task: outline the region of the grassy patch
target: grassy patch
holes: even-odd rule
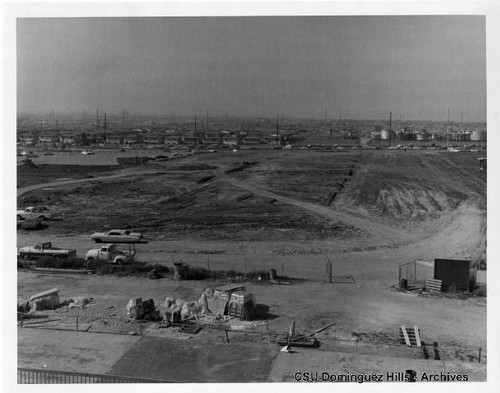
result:
[[[50,257],[43,257],[37,261],[35,266],[41,268],[66,269],[84,269],[91,270],[97,274],[115,274],[121,276],[146,276],[154,270],[159,276],[164,276],[170,272],[170,269],[166,266],[158,264],[134,263],[123,265],[117,265],[96,261],[86,261],[81,258],[73,258],[65,259]],[[22,262],[18,262],[18,268],[28,268]]]

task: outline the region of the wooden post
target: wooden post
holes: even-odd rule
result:
[[[331,285],[332,282],[332,276],[333,264],[330,262],[329,281]]]
[[[421,345],[421,338],[420,340],[419,330],[417,325],[414,325],[414,332],[417,346],[420,347]]]
[[[79,318],[80,317],[76,316],[76,331],[79,331]]]
[[[210,274],[210,264],[209,257],[207,257],[207,269]]]
[[[229,340],[228,331],[229,330],[225,329],[226,341],[228,344],[229,342]]]
[[[478,361],[478,363],[481,363],[481,354],[482,348],[480,346],[479,350]]]
[[[141,337],[142,335],[142,323],[139,322],[139,331]]]

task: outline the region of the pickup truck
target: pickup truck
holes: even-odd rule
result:
[[[136,258],[136,251],[123,252],[118,250],[115,244],[108,244],[103,246],[99,249],[92,249],[87,252],[85,258],[86,261],[92,261],[94,260],[107,262],[115,264],[125,264],[134,261]]]
[[[51,242],[46,242],[30,246],[22,247],[19,251],[19,255],[23,258],[27,260],[38,258],[45,256],[49,256],[63,258],[76,257],[76,250],[70,249],[65,249],[57,248],[53,247]]]

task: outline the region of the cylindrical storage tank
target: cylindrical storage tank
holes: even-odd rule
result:
[[[417,133],[416,138],[417,141],[426,141],[428,139],[428,135],[425,133]]]
[[[482,130],[483,131],[473,131],[471,134],[470,140],[473,141],[486,141],[486,131]]]
[[[387,130],[382,130],[381,133],[381,139],[384,140],[388,140],[390,135],[389,131]]]

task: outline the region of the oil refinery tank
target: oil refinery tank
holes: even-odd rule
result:
[[[486,141],[486,131],[482,130],[480,131],[474,131],[471,133],[470,140],[473,141]]]
[[[388,140],[390,135],[389,131],[384,129],[384,130],[381,131],[381,139],[384,140]]]

